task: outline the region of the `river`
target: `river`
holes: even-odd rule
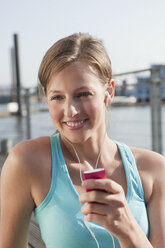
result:
[[[141,106],[113,107],[108,110],[107,121],[107,129],[108,133],[111,138],[125,143],[129,145],[135,146],[148,149],[152,149],[151,130],[151,119],[150,106],[146,105],[147,106]],[[13,145],[22,140],[27,139],[26,130],[26,117],[19,118],[15,116],[6,117],[0,118],[0,139],[11,139],[13,144]],[[52,123],[48,111],[31,114],[31,137],[34,138],[41,136],[47,135],[51,135],[55,130]],[[162,107],[162,131],[163,151],[164,156],[165,154],[165,103]],[[0,110],[2,111],[2,106]]]

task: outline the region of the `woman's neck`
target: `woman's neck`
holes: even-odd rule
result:
[[[64,137],[62,135],[61,140],[61,141],[63,152],[67,158],[71,161],[78,163],[76,162],[81,162],[81,164],[88,163],[94,168],[97,166],[98,167],[103,167],[102,164],[104,162],[104,158],[110,155],[109,153],[113,144],[113,143],[106,134],[102,135],[99,139],[97,138],[91,138],[86,141],[83,143],[72,143]]]

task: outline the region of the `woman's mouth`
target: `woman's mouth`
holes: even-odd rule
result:
[[[88,119],[83,119],[85,120],[77,120],[64,122],[65,125],[71,129],[77,129],[82,128],[87,120]]]

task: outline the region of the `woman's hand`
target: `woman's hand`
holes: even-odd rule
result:
[[[84,204],[81,210],[84,215],[86,216],[86,220],[90,222],[96,222],[106,228],[110,232],[116,236],[120,235],[127,236],[132,229],[134,225],[134,219],[129,209],[128,205],[126,201],[125,194],[123,189],[120,185],[113,181],[109,179],[91,179],[89,180],[83,181],[83,187],[92,189],[92,191],[81,194],[79,199],[81,203]],[[89,203],[85,205],[84,203]]]
[[[82,182],[82,186],[86,188],[92,189],[91,191],[81,194],[79,199],[82,204],[84,204],[81,210],[84,215],[86,216],[86,220],[90,222],[96,222],[104,227],[112,234],[117,237],[122,248],[139,248],[144,247],[149,248],[153,247],[134,218],[128,206],[123,188],[118,184],[112,180],[108,179],[90,179]]]

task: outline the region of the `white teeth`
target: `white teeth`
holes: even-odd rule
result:
[[[73,127],[75,127],[80,125],[85,121],[81,120],[83,121],[75,122],[66,122],[67,125]]]

